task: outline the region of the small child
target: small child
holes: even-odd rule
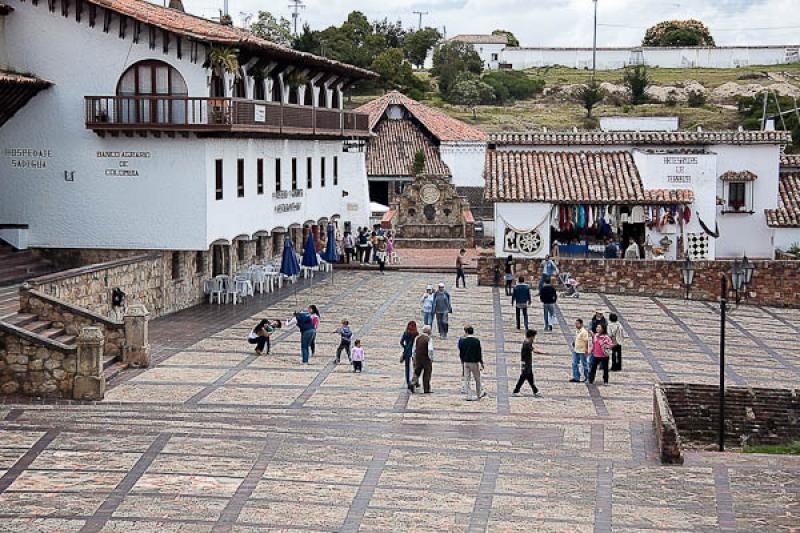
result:
[[[365,358],[364,350],[361,346],[361,341],[362,340],[358,339],[354,341],[354,346],[352,350],[352,356],[353,372],[362,373],[362,368],[363,362]]]
[[[335,364],[339,364],[342,350],[346,352],[348,357],[348,361],[352,362],[351,353],[351,341],[353,333],[349,325],[349,320],[342,320],[341,327],[335,330],[334,333],[340,334],[341,340],[336,352]]]

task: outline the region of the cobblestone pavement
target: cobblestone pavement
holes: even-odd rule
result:
[[[84,532],[415,531],[798,531],[800,520],[800,458],[692,452],[683,467],[662,467],[656,463],[652,427],[652,383],[659,380],[716,381],[717,315],[704,303],[587,294],[560,302],[560,328],[541,335],[541,347],[549,354],[537,356],[535,371],[544,399],[510,396],[518,370],[519,336],[508,299],[495,289],[485,287],[453,290],[452,339],[437,342],[432,395],[410,395],[404,387],[397,343],[407,320],[415,318],[420,292],[439,277],[425,274],[349,272],[300,293],[300,302],[316,302],[322,310],[322,328],[311,366],[300,365],[297,332],[279,333],[270,356],[257,357],[243,340],[256,317],[286,317],[295,306],[292,296],[257,312],[245,307],[218,312],[203,306],[153,323],[153,342],[159,364],[147,370],[125,372],[100,404],[0,404],[0,531]],[[797,386],[800,362],[796,351],[800,312],[742,307],[731,317],[729,382],[740,384]],[[614,373],[608,388],[568,383],[567,337],[574,317],[588,318],[596,308],[618,311],[629,334],[623,373]],[[488,398],[468,403],[460,393],[460,370],[453,338],[467,320],[475,325],[484,347]],[[368,354],[363,375],[331,362],[337,338],[329,333],[342,316],[350,319]],[[531,308],[532,323],[540,324],[540,308]]]

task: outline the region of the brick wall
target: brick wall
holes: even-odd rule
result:
[[[646,260],[557,259],[559,268],[572,274],[581,284],[581,290],[596,292],[683,298],[685,294],[680,269],[682,261]],[[748,303],[786,307],[800,307],[800,261],[754,261],[756,267],[748,295]],[[730,270],[733,261],[700,261],[694,263],[696,271],[690,297],[699,300],[718,300],[720,291],[720,275]],[[499,283],[503,284],[503,276],[505,259],[482,255],[478,260],[478,277],[480,285],[494,285],[497,268]],[[541,259],[516,259],[515,264],[515,281],[520,274],[538,282],[541,272]]]
[[[800,390],[735,387],[726,387],[726,446],[737,447],[747,444],[780,444],[800,439]],[[699,446],[713,445],[718,440],[719,414],[719,402],[718,387],[711,385],[668,383],[661,385],[682,441]]]

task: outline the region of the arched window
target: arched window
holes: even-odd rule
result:
[[[161,96],[167,97],[188,96],[188,89],[182,76],[175,68],[164,62],[153,60],[146,60],[135,63],[124,72],[117,85],[117,96],[130,98],[121,98],[116,111],[120,121],[130,123],[186,123],[185,102],[180,100],[153,98]]]

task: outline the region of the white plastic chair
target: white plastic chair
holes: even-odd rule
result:
[[[265,286],[267,285],[266,276],[264,269],[260,267],[257,267],[251,271],[251,281],[255,290],[260,294],[264,293]]]
[[[222,280],[218,278],[212,278],[214,279],[207,280],[204,285],[206,289],[209,296],[209,303],[213,304],[214,302],[215,297],[219,306],[222,302],[224,294],[224,290]]]

